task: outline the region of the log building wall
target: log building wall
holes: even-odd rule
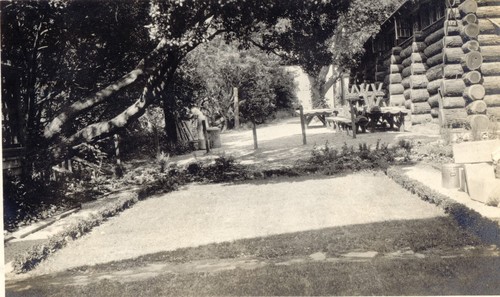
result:
[[[500,121],[500,0],[457,0],[451,1],[441,0],[423,0],[414,2],[409,1],[397,12],[383,24],[381,31],[375,38],[370,41],[372,45],[387,42],[387,34],[395,34],[393,48],[386,49],[375,48],[365,54],[363,68],[351,71],[362,72],[363,76],[355,75],[351,77],[362,78],[364,82],[384,82],[384,88],[392,105],[403,105],[412,111],[412,120],[414,124],[436,121],[444,128],[457,124],[468,123],[473,127],[479,125],[488,125],[489,121]],[[442,1],[443,13],[436,14],[441,18],[423,26],[420,22],[427,12],[422,12],[423,7],[435,7],[438,1]],[[398,18],[402,20],[413,19],[412,37],[398,40]]]

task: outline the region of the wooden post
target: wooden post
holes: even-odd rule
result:
[[[202,125],[203,133],[205,140],[206,150],[208,154],[210,151],[210,146],[208,136],[206,120],[202,120]]]
[[[352,128],[353,137],[355,140],[356,136],[356,122],[355,124],[356,117],[354,108],[353,103],[351,100],[347,100],[349,101],[350,110],[351,114]]]
[[[257,132],[256,125],[255,121],[252,121],[253,127],[253,135],[254,145],[254,149],[258,149]]]
[[[300,116],[301,126],[302,134],[303,144],[305,145],[307,144],[306,133],[305,122],[304,120],[303,107],[301,104],[299,108],[300,112]]]
[[[115,148],[116,164],[119,166],[121,163],[119,148],[119,136],[118,134],[114,134],[114,144]]]
[[[236,87],[233,88],[234,106],[234,128],[237,129],[238,129],[240,124],[239,119],[239,105],[238,88]]]

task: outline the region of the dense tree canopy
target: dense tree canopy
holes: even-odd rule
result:
[[[328,1],[250,0],[189,0],[73,1],[52,0],[48,1],[2,1],[2,68],[4,87],[2,91],[10,114],[19,118],[21,127],[12,129],[31,134],[19,136],[27,143],[41,143],[50,150],[55,160],[72,153],[72,148],[83,142],[91,142],[115,133],[143,114],[147,107],[154,103],[161,104],[172,117],[176,114],[170,111],[182,100],[175,96],[176,80],[183,76],[176,75],[183,60],[193,49],[221,34],[228,40],[239,40],[243,48],[256,44],[271,51],[285,53],[289,63],[298,63],[311,73],[321,73],[321,67],[333,62],[332,53],[327,51],[343,13],[348,13],[349,3],[358,3],[363,8],[363,1],[333,0]],[[189,75],[189,68],[184,73]]]

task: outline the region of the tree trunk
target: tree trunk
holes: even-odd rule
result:
[[[177,132],[177,120],[175,115],[171,109],[167,107],[165,103],[163,108],[164,114],[165,128],[165,133],[169,144],[176,144],[179,140],[179,136]]]
[[[82,142],[90,142],[113,135],[118,130],[124,128],[130,123],[140,117],[153,100],[154,93],[161,88],[158,88],[163,81],[165,85],[169,85],[177,68],[181,58],[175,53],[170,53],[170,55],[165,59],[157,72],[149,78],[141,96],[136,102],[127,108],[121,113],[109,120],[92,124],[78,131],[69,137],[60,136],[57,142],[50,148],[52,157],[56,160],[66,157],[71,154],[72,147]]]
[[[139,62],[136,68],[98,92],[91,96],[78,101],[63,109],[58,116],[53,119],[45,129],[44,134],[45,138],[49,139],[60,133],[63,125],[69,120],[93,107],[106,101],[109,97],[125,87],[135,82],[140,77],[152,73],[153,69],[152,65],[148,68],[146,63],[158,56],[158,55],[164,48],[166,44],[166,39],[163,39],[152,52],[149,53],[148,56]]]
[[[253,128],[252,130],[253,134],[254,148],[254,149],[258,149],[257,132],[257,126],[255,122],[256,121],[252,121]]]
[[[310,85],[312,103],[312,107],[317,108],[326,107],[327,105],[325,97],[328,91],[335,83],[339,77],[339,75],[334,75],[328,79],[326,78],[330,67],[328,66],[323,66],[320,71],[316,74],[307,73],[308,78]]]

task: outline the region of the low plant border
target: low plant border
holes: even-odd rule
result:
[[[137,192],[130,192],[127,197],[119,198],[118,200],[103,207],[94,214],[87,218],[79,220],[71,225],[63,231],[50,237],[48,241],[34,246],[22,254],[15,257],[12,264],[13,272],[18,274],[27,272],[36,267],[39,263],[58,250],[64,247],[71,241],[81,237],[82,236],[111,217],[124,210],[129,208],[139,201]]]
[[[355,172],[362,170],[384,170],[389,163],[382,164],[378,162],[380,158],[368,161],[359,159],[359,154],[366,153],[370,151],[368,146],[360,147],[358,154],[354,154],[354,148],[343,147],[343,155],[339,155],[336,150],[334,156],[327,155],[335,150],[329,149],[327,142],[321,152],[327,156],[315,155],[320,158],[321,162],[306,163],[277,169],[258,169],[252,166],[239,164],[232,156],[222,156],[213,164],[203,168],[203,164],[199,164],[201,170],[195,174],[190,174],[187,169],[173,168],[153,182],[142,186],[139,190],[130,193],[130,197],[123,198],[105,206],[95,214],[72,225],[60,233],[49,238],[48,242],[37,245],[20,255],[16,256],[13,262],[13,272],[18,273],[24,273],[31,270],[53,253],[67,245],[67,243],[80,237],[102,223],[108,218],[113,216],[122,211],[129,208],[140,200],[144,200],[154,195],[168,193],[176,190],[181,186],[192,182],[213,183],[229,182],[284,177],[306,176],[311,174],[330,175],[336,175]],[[359,161],[353,166],[345,166],[347,159],[341,159],[347,155],[349,149],[349,158]],[[209,178],[201,181],[199,173],[209,174]],[[332,160],[338,160],[339,164],[331,163]],[[389,152],[386,145],[382,150]],[[385,168],[373,168],[381,165]],[[377,142],[377,151],[380,146]],[[391,158],[389,162],[395,162]]]
[[[498,223],[483,216],[477,212],[428,187],[424,184],[416,180],[410,178],[405,174],[402,171],[400,167],[392,166],[386,172],[387,176],[407,190],[418,196],[423,200],[435,204],[441,208],[457,222],[460,227],[477,236],[484,242],[488,244],[493,244],[500,245],[500,227]]]

